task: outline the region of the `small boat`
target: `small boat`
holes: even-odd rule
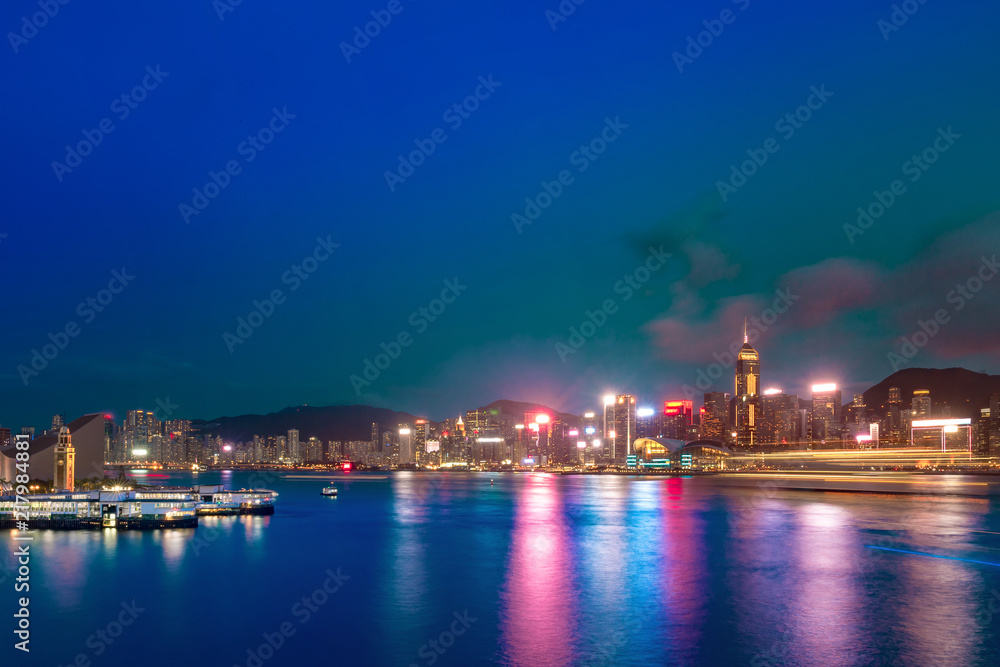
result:
[[[337,497],[338,491],[333,485],[328,487],[324,487],[321,492],[323,496],[332,497]]]

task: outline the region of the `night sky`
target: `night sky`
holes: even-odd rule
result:
[[[1000,58],[995,35],[1000,5],[984,1],[905,3],[915,14],[895,16],[890,2],[806,3],[720,0],[696,6],[588,0],[563,21],[557,3],[305,2],[68,3],[36,30],[21,19],[40,11],[38,3],[19,0],[2,9],[4,180],[0,245],[5,321],[0,372],[0,424],[46,426],[52,414],[156,408],[169,397],[171,417],[196,418],[275,411],[289,405],[371,404],[441,419],[499,398],[536,401],[570,411],[593,409],[608,391],[636,392],[644,405],[681,396],[741,336],[744,317],[761,317],[783,289],[791,304],[757,339],[763,383],[803,393],[816,380],[838,381],[849,395],[894,372],[888,355],[937,313],[941,324],[903,367],[963,367],[997,373],[1000,278],[967,297],[952,291],[978,274],[993,279],[1000,242],[997,177]],[[279,289],[281,301],[250,336],[236,339],[238,322]],[[610,299],[613,311],[578,350],[570,346],[571,332]],[[366,363],[401,336],[410,343],[368,384],[362,384]],[[734,189],[718,185],[754,155],[768,159]],[[36,373],[26,371],[51,335],[66,345]],[[892,203],[864,229],[844,229],[878,199]],[[388,23],[358,49],[352,42],[374,13]],[[435,148],[412,170],[399,164],[418,144]],[[732,367],[725,367],[711,389],[732,391]],[[432,322],[419,308],[437,308]]]

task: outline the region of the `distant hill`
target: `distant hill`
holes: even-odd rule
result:
[[[319,407],[307,406],[289,407],[277,412],[264,415],[253,414],[218,418],[211,420],[192,420],[192,427],[203,432],[221,435],[227,441],[250,441],[254,435],[267,436],[285,435],[289,429],[298,429],[302,441],[315,436],[325,441],[370,441],[372,423],[379,423],[380,432],[396,428],[399,423],[412,423],[416,417],[407,413],[361,405]]]
[[[865,406],[883,416],[888,406],[888,392],[890,387],[899,387],[904,409],[908,409],[914,390],[927,389],[931,392],[932,411],[937,414],[945,404],[951,406],[952,416],[957,418],[978,416],[980,409],[989,406],[990,395],[1000,392],[1000,375],[990,375],[959,368],[938,369],[911,368],[898,371],[864,392]]]
[[[417,417],[408,413],[362,405],[317,407],[309,406],[288,407],[278,412],[262,415],[253,414],[192,421],[192,426],[198,431],[220,435],[227,441],[250,441],[254,435],[267,436],[285,435],[289,429],[299,429],[301,441],[314,436],[326,441],[370,440],[372,422],[379,423],[380,432],[397,428],[400,423],[412,423]],[[938,414],[944,405],[951,405],[952,417],[976,417],[982,407],[988,407],[991,394],[1000,394],[1000,375],[989,375],[960,368],[938,369],[910,368],[896,372],[864,392],[865,403],[872,412],[885,416],[889,387],[900,387],[904,409],[908,407],[915,389],[928,389],[931,393],[933,411]],[[519,422],[525,412],[544,411],[560,417],[564,422],[573,423],[579,421],[579,416],[558,411],[542,404],[501,399],[484,406],[512,416]]]
[[[371,423],[379,423],[380,432],[397,428],[400,423],[412,423],[417,417],[408,413],[362,405],[317,407],[311,406],[288,407],[278,412],[263,415],[253,414],[217,418],[210,420],[192,420],[192,428],[198,431],[222,436],[225,441],[248,442],[255,434],[263,437],[285,435],[289,429],[299,429],[301,441],[315,436],[325,441],[371,441]],[[498,400],[484,407],[498,409],[499,413],[512,415],[519,420],[526,411],[543,411],[559,416],[565,421],[574,421],[578,419],[575,415],[559,412],[545,405],[507,400]]]

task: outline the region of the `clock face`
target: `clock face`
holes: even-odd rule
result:
[[[64,462],[60,460],[59,462],[58,460],[58,465],[61,466],[65,465],[64,464]]]

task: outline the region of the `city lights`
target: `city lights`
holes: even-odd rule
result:
[[[545,414],[539,414],[536,418],[536,422],[539,424],[546,424],[550,422],[550,417]]]
[[[605,406],[609,406],[614,405],[615,401],[615,397],[612,395],[606,395],[604,398],[604,404]]]
[[[822,393],[835,391],[837,389],[837,385],[834,383],[822,383],[820,384],[813,384],[811,388],[813,393]]]
[[[783,390],[780,388],[769,388],[764,391],[764,395],[774,395],[781,394]]]
[[[637,417],[647,417],[652,416],[655,412],[653,408],[638,408],[636,412]]]

